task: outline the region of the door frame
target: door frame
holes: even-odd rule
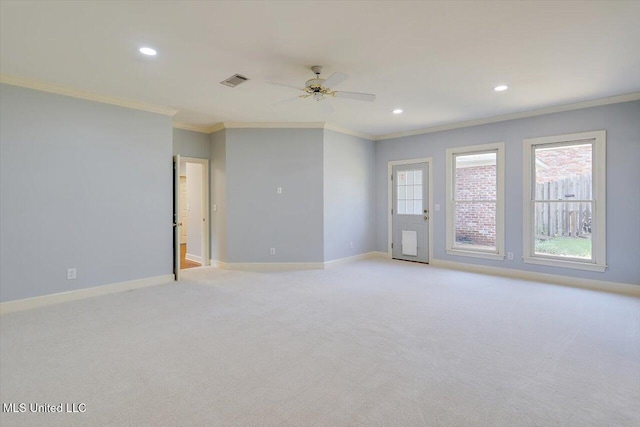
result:
[[[173,155],[173,180],[172,221],[172,229],[173,237],[172,241],[173,247],[173,272],[175,282],[180,280],[181,257],[180,254],[180,236],[181,228],[179,220],[180,190],[180,184],[179,180],[180,176],[180,155]]]
[[[428,240],[429,254],[428,261],[431,265],[433,257],[433,223],[432,219],[433,215],[433,190],[432,185],[433,178],[432,157],[427,158],[423,158],[388,161],[387,183],[388,203],[387,202],[388,233],[387,254],[387,258],[392,259],[392,247],[391,249],[393,234],[392,216],[391,211],[393,207],[393,182],[391,178],[393,166],[404,165],[408,165],[420,163],[427,163],[428,167],[428,191],[429,195],[428,202],[429,215],[428,226],[428,230],[429,236]]]
[[[202,191],[201,198],[201,216],[204,220],[201,226],[202,239],[201,240],[202,267],[210,265],[210,238],[209,225],[210,221],[209,196],[209,159],[186,157],[180,157],[180,161],[187,163],[194,163],[202,165],[202,180],[201,187]]]

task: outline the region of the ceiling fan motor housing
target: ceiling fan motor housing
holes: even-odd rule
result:
[[[316,79],[311,79],[306,82],[305,85],[306,87],[311,88],[317,87],[321,87],[323,82],[325,81],[325,79],[315,78]]]

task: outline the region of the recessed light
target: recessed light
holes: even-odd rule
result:
[[[393,112],[393,114],[399,114],[403,113],[403,110],[401,109],[394,109]]]
[[[508,86],[504,85],[500,85],[495,87],[494,86],[494,91],[495,91],[499,92],[504,91],[508,89]]]
[[[148,47],[142,47],[138,50],[143,54],[149,56],[155,56],[157,53],[155,49]]]

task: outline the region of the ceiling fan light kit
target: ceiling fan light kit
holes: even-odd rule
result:
[[[304,88],[294,88],[306,92],[298,98],[311,98],[318,102],[323,101],[323,107],[326,112],[332,112],[333,108],[328,101],[326,97],[332,97],[345,98],[363,101],[371,102],[375,100],[376,95],[363,93],[338,91],[331,90],[349,77],[345,74],[337,72],[332,74],[328,79],[322,79],[320,76],[323,67],[318,65],[310,67],[312,71],[317,77],[307,80]],[[280,86],[291,87],[293,86],[276,83],[272,83]],[[285,103],[280,101],[280,104]]]

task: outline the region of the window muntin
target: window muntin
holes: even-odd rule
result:
[[[397,213],[401,215],[422,215],[423,203],[423,183],[422,170],[402,170],[397,172],[396,178],[397,186]]]
[[[524,211],[523,260],[528,263],[603,272],[606,268],[606,131],[595,131],[574,134],[524,139]]]
[[[534,247],[533,253],[537,256],[546,256],[593,261],[592,241],[593,203],[593,140],[571,143],[534,145],[532,149],[534,158],[533,173],[535,178],[532,193],[534,208]]]

